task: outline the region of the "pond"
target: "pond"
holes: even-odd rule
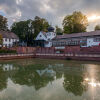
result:
[[[94,62],[76,61],[56,60],[36,59],[24,59],[20,60],[16,60],[4,61],[0,61],[0,100],[100,100],[100,63],[98,62]]]

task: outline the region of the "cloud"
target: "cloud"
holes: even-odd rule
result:
[[[0,0],[0,10],[4,11],[7,18],[8,18],[9,24],[10,26],[15,20],[17,21],[21,20],[34,19],[35,16],[38,16],[46,18],[49,22],[50,23],[53,25],[57,25],[61,26],[62,22],[62,21],[64,17],[65,16],[72,13],[74,11],[81,11],[88,16],[90,16],[90,15],[95,13],[96,14],[100,15],[99,9],[100,9],[99,3],[100,5],[100,0]],[[95,26],[94,25],[98,22],[93,22],[88,29],[89,30],[93,29],[94,28],[90,28]],[[98,24],[100,22],[99,20]]]
[[[19,5],[22,3],[22,0],[16,0],[16,4]]]

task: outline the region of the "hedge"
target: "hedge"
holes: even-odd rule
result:
[[[0,54],[16,54],[17,53],[16,50],[10,50],[6,49],[8,50],[4,49],[0,49]]]

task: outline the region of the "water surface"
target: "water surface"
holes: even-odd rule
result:
[[[18,60],[4,61],[0,61],[0,100],[100,100],[100,63],[98,62],[90,62],[76,61],[56,60],[49,60],[43,59],[45,60],[39,59],[25,59],[23,60]]]

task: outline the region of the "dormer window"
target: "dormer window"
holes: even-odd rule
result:
[[[42,35],[39,36],[42,37]]]

